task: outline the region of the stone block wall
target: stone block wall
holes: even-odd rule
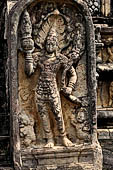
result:
[[[103,163],[104,167],[103,165],[103,170],[113,170],[113,129],[98,129],[98,138],[100,143],[102,147],[103,155]]]

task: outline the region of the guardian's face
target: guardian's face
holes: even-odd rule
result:
[[[82,112],[78,112],[77,119],[77,120],[79,123],[83,123],[85,121],[85,117],[84,112],[80,111]]]
[[[47,52],[52,53],[56,51],[57,45],[57,37],[55,36],[51,36],[47,38],[46,44],[46,48]]]

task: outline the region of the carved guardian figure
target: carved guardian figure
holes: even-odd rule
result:
[[[35,29],[34,34],[38,36],[35,37],[33,42],[33,40],[31,35],[32,33],[31,23],[30,19],[29,14],[26,10],[23,15],[22,28],[21,26],[22,32],[22,37],[21,44],[22,50],[26,53],[25,58],[25,73],[29,76],[31,76],[35,71],[37,67],[40,71],[40,73],[36,89],[36,93],[38,113],[40,114],[40,116],[47,141],[47,143],[44,147],[53,147],[54,143],[52,131],[50,126],[50,122],[48,112],[47,106],[48,104],[53,114],[57,123],[57,127],[59,132],[59,134],[62,140],[62,144],[65,146],[73,146],[73,143],[67,138],[62,111],[60,95],[60,91],[58,90],[57,79],[57,74],[61,68],[62,72],[60,89],[70,100],[80,104],[80,100],[77,98],[71,95],[77,80],[77,77],[76,72],[73,66],[72,67],[73,62],[73,58],[76,62],[80,59],[79,53],[79,49],[75,48],[68,54],[68,57],[61,53],[61,49],[59,48],[58,35],[59,34],[56,28],[56,20],[58,20],[60,15],[59,11],[56,8],[56,10],[49,14],[48,15],[47,20],[52,19],[53,19],[53,25],[49,26],[48,32],[44,40],[43,47],[41,43],[41,38],[37,38],[42,30],[42,26],[39,32],[39,34]],[[34,51],[34,43],[35,43],[43,49],[40,53],[40,51],[36,49]],[[66,78],[67,72],[70,74],[68,83],[66,83]],[[65,45],[62,49],[67,47],[69,44],[70,38],[68,37],[69,38]],[[48,23],[42,23],[42,20],[41,23],[46,25]],[[43,22],[47,22],[48,21],[43,21]]]

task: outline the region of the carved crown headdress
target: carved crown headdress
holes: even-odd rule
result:
[[[54,23],[53,27],[52,25],[47,35],[47,39],[50,37],[54,37],[58,38],[58,34],[56,28],[56,23]]]

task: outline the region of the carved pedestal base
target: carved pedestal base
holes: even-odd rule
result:
[[[44,148],[30,149],[22,152],[22,159],[23,165],[22,169],[27,170],[96,170],[102,170],[102,154],[101,149],[99,145],[77,145],[74,147],[67,147],[69,148],[63,147],[55,147],[50,149]]]

